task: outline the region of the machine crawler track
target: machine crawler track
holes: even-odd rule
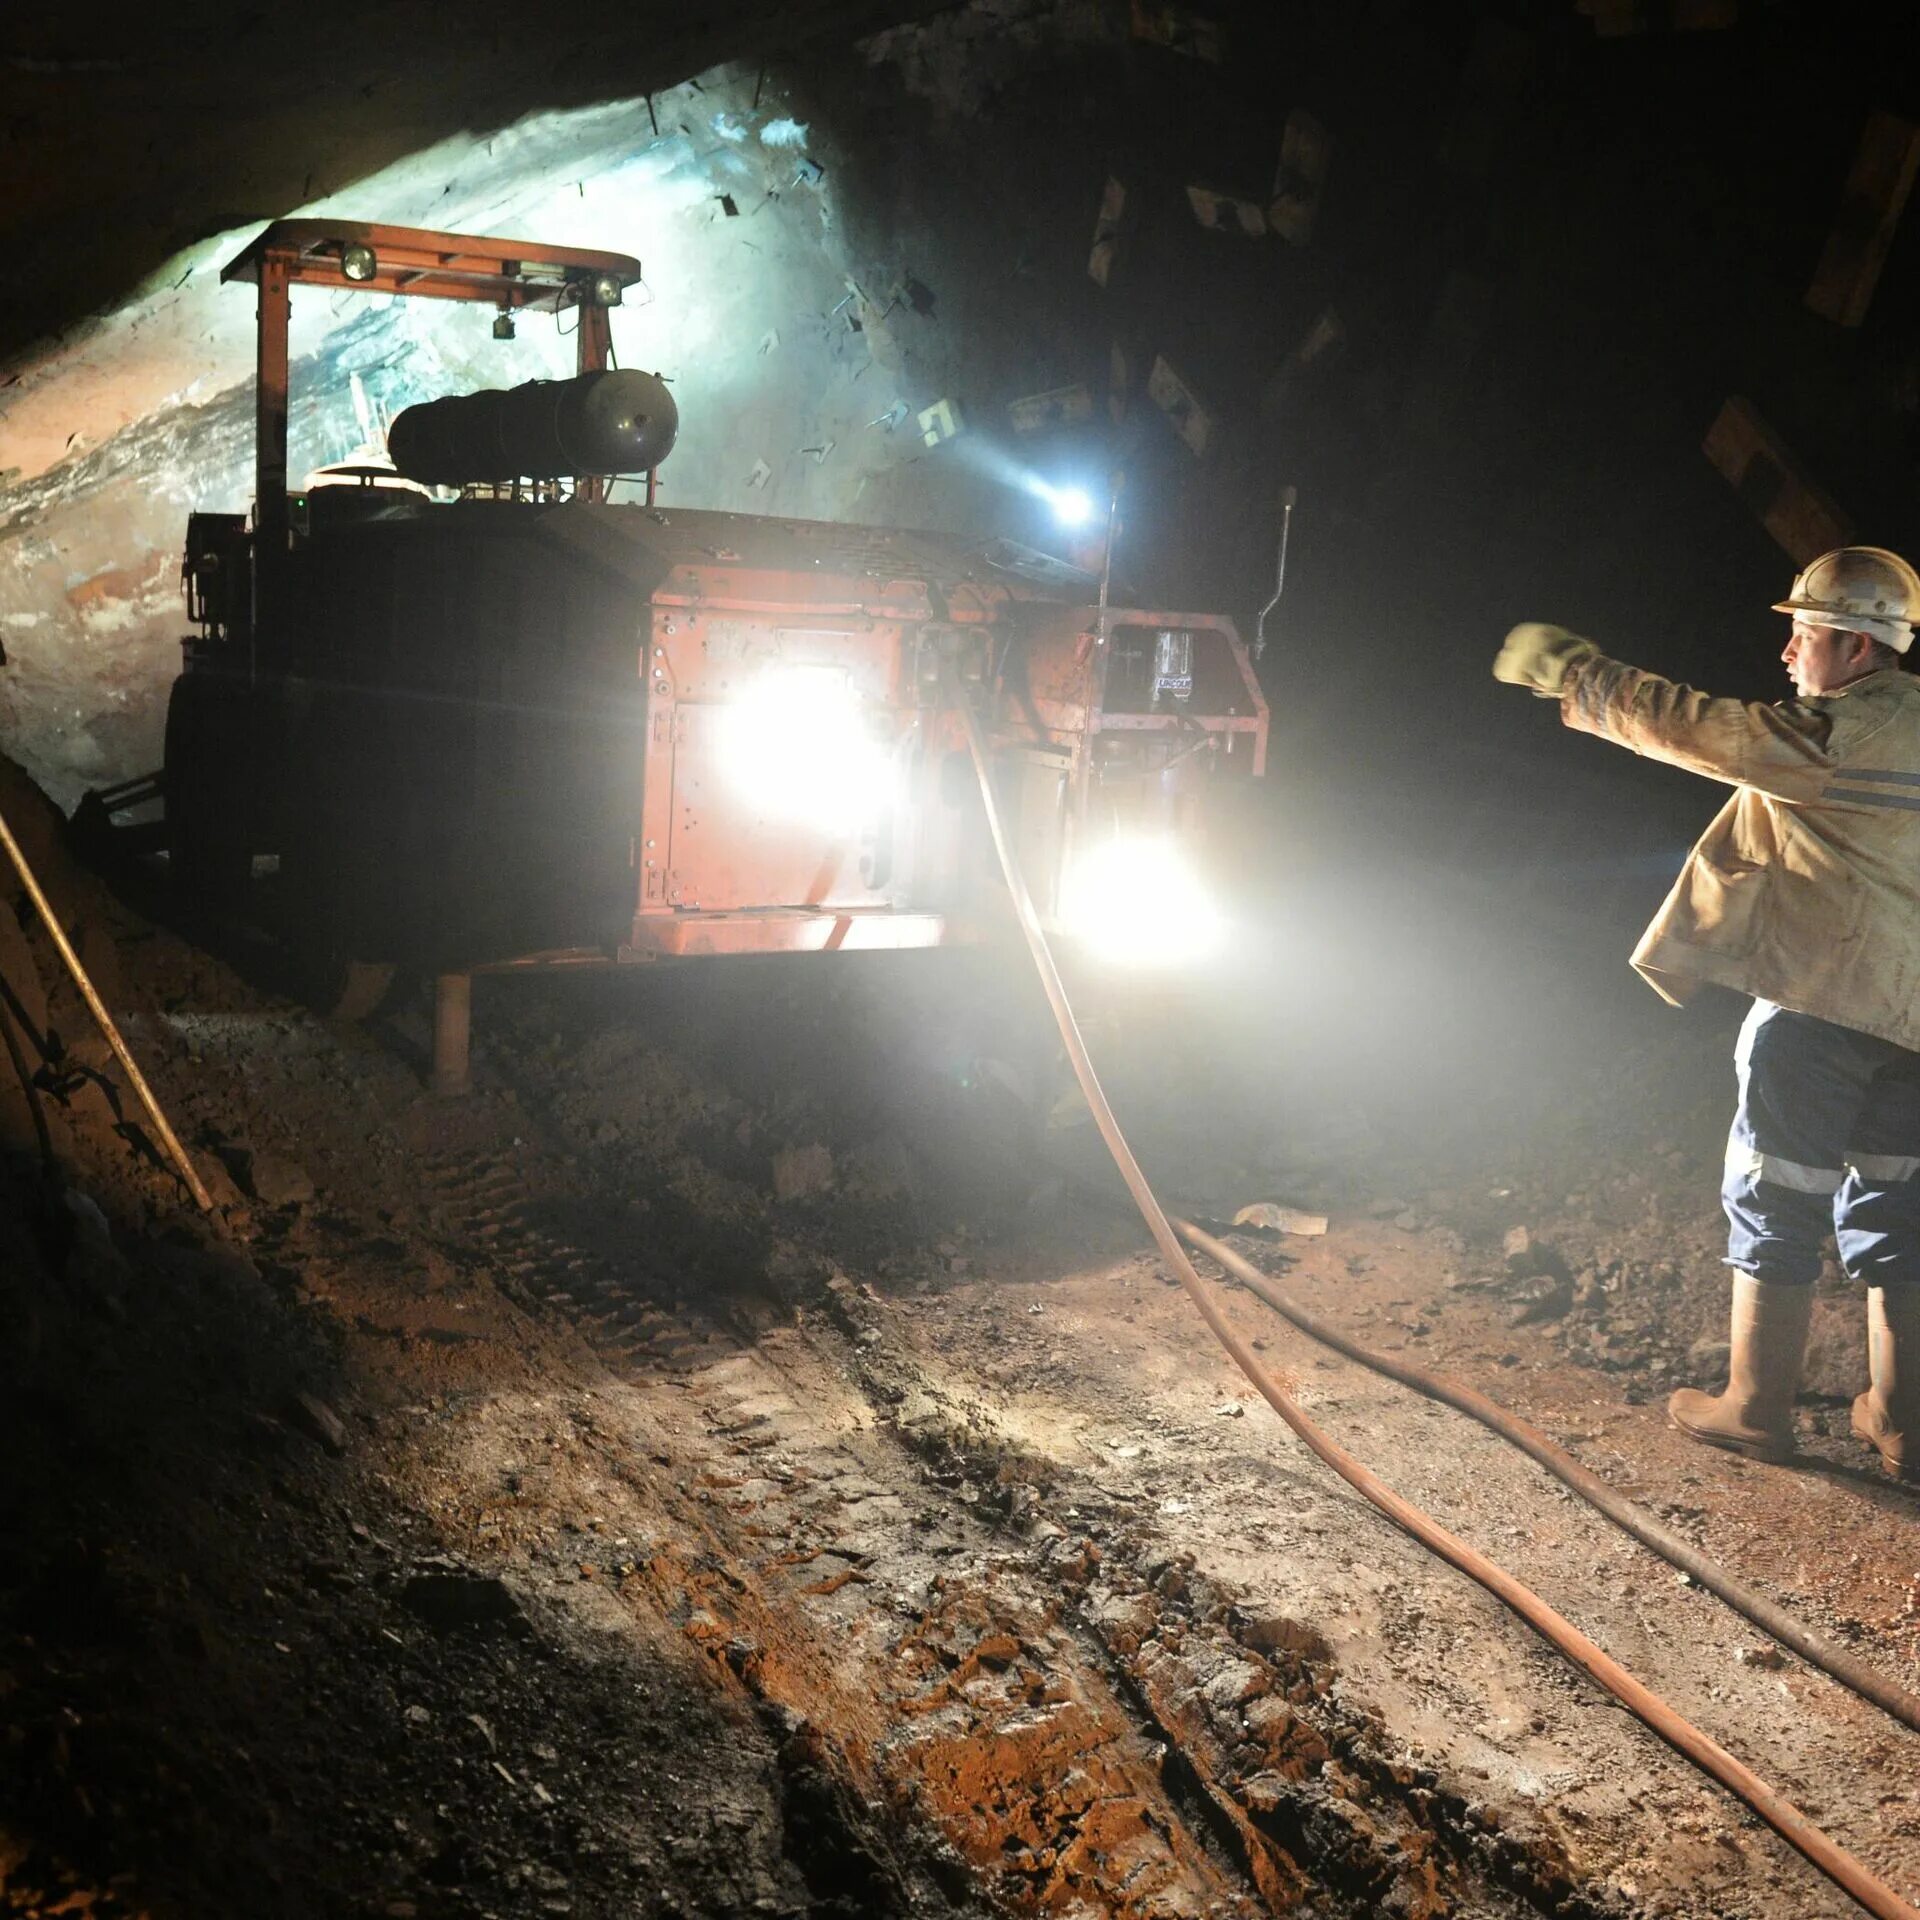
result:
[[[619,1372],[685,1374],[717,1350],[717,1334],[685,1299],[658,1297],[656,1278],[645,1273],[638,1251],[624,1259],[580,1244],[556,1223],[565,1201],[581,1193],[558,1158],[523,1145],[474,1156],[449,1152],[428,1157],[421,1166],[433,1223],[488,1260],[509,1287],[531,1303],[565,1316],[587,1335],[602,1358]]]

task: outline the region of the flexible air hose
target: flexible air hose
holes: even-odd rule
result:
[[[1529,1422],[1476,1390],[1365,1347],[1282,1292],[1269,1277],[1228,1246],[1187,1221],[1173,1217],[1174,1229],[1300,1330],[1344,1356],[1469,1416],[1519,1448],[1609,1519],[1810,1664],[1913,1729],[1920,1730],[1920,1698],[1806,1626],[1778,1604],[1744,1583],[1607,1483]]]
[[[1256,1390],[1311,1451],[1404,1530],[1501,1600],[1685,1758],[1719,1781],[1869,1913],[1883,1920],[1920,1920],[1920,1913],[1762,1779],[1635,1678],[1529,1588],[1396,1493],[1310,1421],[1225,1317],[1195,1269],[1124,1138],[1099,1083],[1059,973],[1001,820],[979,721],[951,669],[945,676],[949,696],[964,722],[988,826],[1024,937],[1081,1087],[1109,1151],[1163,1257],[1214,1335]]]

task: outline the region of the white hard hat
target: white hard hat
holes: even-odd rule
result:
[[[1789,599],[1775,605],[1774,610],[1818,619],[1821,623],[1863,633],[1903,654],[1913,641],[1913,619],[1920,606],[1920,573],[1892,551],[1871,546],[1850,546],[1830,551],[1813,561],[1796,576]]]

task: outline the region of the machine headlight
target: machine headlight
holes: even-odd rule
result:
[[[744,694],[728,705],[723,719],[725,764],[736,791],[761,813],[797,821],[838,837],[850,837],[867,827],[886,806],[894,782],[890,757],[873,733],[844,670],[787,667],[765,670]]]
[[[377,257],[372,247],[360,242],[349,242],[343,248],[341,254],[341,272],[350,283],[362,284],[373,279],[378,269]]]
[[[1167,837],[1122,836],[1088,849],[1071,864],[1063,885],[1060,917],[1064,930],[1100,959],[1112,964],[1145,968],[1172,966],[1202,959],[1217,951],[1225,938],[1225,922],[1178,845]]]
[[[1066,528],[1076,528],[1085,524],[1091,519],[1094,509],[1092,498],[1084,489],[1077,486],[1054,486],[1041,482],[1040,490],[1059,523]]]

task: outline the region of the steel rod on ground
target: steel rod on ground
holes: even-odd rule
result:
[[[92,1014],[171,1158],[201,1211],[212,1214],[215,1204],[172,1128],[69,939],[4,816],[0,812],[0,840]]]

